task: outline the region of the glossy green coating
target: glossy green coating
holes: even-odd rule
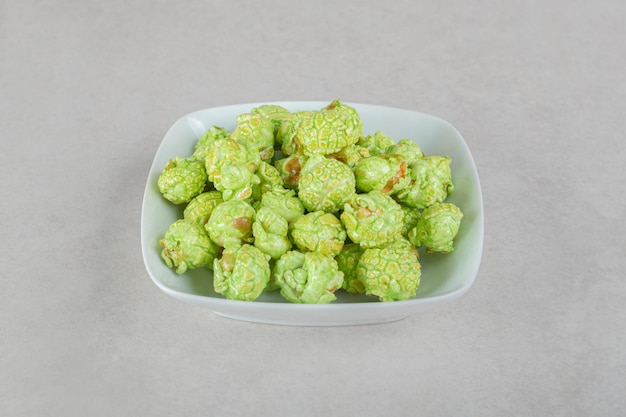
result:
[[[402,155],[405,159],[407,164],[411,164],[421,158],[425,156],[421,149],[417,143],[409,139],[401,139],[396,143],[388,147],[385,151],[386,154],[398,154]]]
[[[253,187],[260,183],[260,179],[254,174],[257,170],[261,162],[258,150],[252,149],[250,143],[236,141],[231,138],[219,139],[213,142],[206,157],[205,161],[208,177],[218,191],[222,192],[224,200],[239,199],[250,201],[252,200],[252,195]]]
[[[193,156],[201,160],[205,160],[207,154],[211,146],[211,143],[215,141],[215,140],[227,138],[230,136],[231,132],[224,128],[216,126],[212,126],[196,143],[192,157]]]
[[[409,177],[411,181],[408,186],[396,194],[398,201],[405,205],[416,208],[423,209],[437,203],[443,202],[454,189],[451,177],[451,170],[450,168],[451,158],[447,156],[426,156],[415,161],[409,168]]]
[[[359,116],[355,109],[343,103],[339,100],[335,100],[326,107],[318,111],[296,112],[293,120],[282,124],[277,135],[278,140],[282,145],[282,150],[286,155],[297,154],[303,154],[309,156],[317,154],[330,154],[336,152],[349,145],[356,143],[362,135],[362,124]]]
[[[367,295],[377,296],[380,300],[385,302],[409,299],[415,295],[420,282],[421,268],[419,261],[410,244],[402,238],[392,244],[381,248],[366,249],[361,256],[357,266],[356,275],[363,284]]]
[[[428,252],[434,252],[449,253],[454,251],[453,244],[455,238],[459,230],[463,214],[457,206],[451,203],[437,203],[423,210],[416,226],[409,231],[408,237],[411,243],[417,247],[422,245],[426,246]]]
[[[214,209],[205,227],[212,241],[222,247],[227,247],[240,245],[244,243],[250,243],[253,241],[252,230],[252,224],[254,220],[255,212],[254,208],[248,203],[242,200],[233,200],[225,201]]]
[[[372,191],[366,194],[355,194],[345,205],[340,217],[348,236],[352,242],[357,243],[363,248],[381,247],[391,243],[401,236],[404,213],[400,205],[389,196],[378,191]]]
[[[292,248],[293,244],[288,237],[289,226],[287,220],[270,208],[266,207],[262,207],[257,210],[254,222],[252,225],[254,240],[254,245],[263,252],[271,256],[272,259],[278,259],[283,254]]]
[[[265,193],[264,193],[261,199],[260,207],[267,207],[279,214],[290,224],[299,218],[304,214],[305,210],[304,206],[300,200],[296,196],[294,190],[278,189],[274,189]]]
[[[355,192],[355,178],[351,169],[346,165],[334,159],[327,158],[321,155],[314,155],[308,159],[302,170],[298,188],[298,196],[307,210],[311,212],[321,210],[331,213],[337,212],[342,208],[344,204]]]
[[[214,208],[223,202],[222,193],[218,191],[209,191],[200,194],[194,198],[188,203],[183,212],[183,217],[188,220],[192,221],[204,227],[208,220]]]
[[[335,215],[321,211],[316,211],[304,215],[297,219],[291,226],[291,235],[294,243],[301,251],[316,251],[325,254],[335,256],[341,251],[347,236],[345,229],[341,222]]]
[[[379,155],[386,152],[387,148],[395,144],[394,140],[381,131],[374,132],[374,134],[359,138],[357,144],[368,150],[371,156]]]
[[[193,157],[188,158],[176,157],[168,161],[158,179],[158,187],[163,196],[169,201],[175,204],[180,204],[187,203],[196,196],[204,191],[207,181],[207,175],[203,161],[197,159]]]
[[[219,249],[210,239],[203,227],[192,221],[183,219],[179,219],[171,225],[159,243],[162,248],[161,257],[169,268],[176,268],[175,273],[182,274],[189,270],[201,267],[207,267],[212,268],[213,259],[217,254]]]
[[[303,155],[302,144],[300,138],[298,135],[298,131],[301,121],[308,118],[313,117],[314,111],[297,111],[292,114],[292,117],[282,122],[276,134],[275,139],[276,145],[279,146],[284,155]]]
[[[274,154],[274,125],[271,119],[260,113],[249,113],[238,116],[236,129],[232,133],[230,138],[240,143],[245,144],[254,150],[258,151],[261,159],[265,161],[271,160]]]
[[[367,158],[371,156],[368,149],[358,145],[354,144],[343,148],[337,152],[327,155],[328,159],[329,158],[335,159],[347,165],[352,169],[358,162],[364,158]]]
[[[230,138],[214,140],[207,153],[205,160],[206,170],[209,180],[215,183],[217,189],[217,184],[219,184],[221,179],[221,172],[224,165],[229,164],[233,164],[244,165],[252,174],[256,171],[261,161],[259,152],[247,144],[238,142]]]
[[[301,174],[302,169],[309,157],[302,155],[290,155],[284,158],[276,160],[274,164],[282,178],[284,187],[297,190]]]
[[[406,237],[411,229],[413,229],[417,224],[418,219],[420,218],[421,212],[419,209],[407,206],[401,204],[401,207],[404,213],[402,229],[402,236]]]
[[[278,105],[273,105],[267,104],[265,105],[261,105],[252,109],[251,113],[261,114],[267,117],[272,121],[274,128],[274,134],[276,135],[282,123],[291,120],[295,117],[290,111],[282,106]]]
[[[235,199],[244,200],[250,202],[253,198],[253,191],[260,183],[259,177],[251,172],[245,165],[228,162],[221,167],[219,180],[214,183],[216,189],[222,192],[222,196],[225,201]]]
[[[266,162],[262,161],[255,174],[259,179],[259,183],[254,185],[253,190],[253,197],[255,201],[261,200],[262,196],[267,192],[274,190],[283,190],[283,180],[281,175],[277,168]]]
[[[394,194],[408,186],[410,182],[407,172],[407,166],[403,156],[396,154],[381,154],[371,157],[362,159],[353,167],[356,183],[357,191],[366,192],[377,190],[385,194]]]
[[[344,245],[340,253],[334,258],[337,262],[339,271],[343,272],[344,276],[342,287],[345,291],[354,294],[364,293],[365,289],[363,285],[359,280],[356,274],[356,268],[364,250],[358,244],[350,243]]]
[[[280,291],[284,298],[293,303],[324,304],[336,300],[335,291],[341,287],[343,282],[343,273],[338,270],[337,262],[330,256],[315,252],[304,253],[296,251],[288,251],[276,263],[274,272],[276,280],[276,284],[280,287]]]
[[[216,259],[214,261],[213,285],[216,292],[222,294],[228,299],[246,301],[252,301],[258,298],[262,293],[269,281],[271,272],[269,262],[270,257],[252,245],[245,244],[241,246],[235,246],[225,249],[220,260]]]

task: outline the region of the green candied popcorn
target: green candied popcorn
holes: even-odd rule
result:
[[[292,114],[292,117],[282,122],[276,134],[275,140],[284,155],[302,155],[302,143],[297,133],[302,120],[313,117],[314,111],[297,111]]]
[[[451,169],[451,158],[448,156],[442,156],[435,155],[431,156],[427,156],[421,159],[426,159],[430,164],[432,168],[432,173],[438,177],[446,191],[447,196],[452,193],[454,189],[453,183],[451,179],[452,174]]]
[[[359,138],[357,144],[367,149],[372,157],[380,154],[385,153],[387,148],[395,144],[395,141],[381,131],[374,132],[374,134]]]
[[[364,250],[358,244],[352,243],[344,245],[344,246],[339,254],[334,258],[337,262],[339,271],[341,271],[344,275],[344,279],[342,287],[347,292],[355,294],[360,294],[365,292],[364,286],[359,280],[356,274],[356,268]]]
[[[252,225],[255,214],[254,208],[248,203],[242,200],[235,199],[223,202],[214,209],[205,227],[212,241],[223,248],[244,244],[253,242],[252,229]]]
[[[268,207],[285,219],[290,224],[299,218],[304,215],[305,209],[301,201],[295,196],[295,190],[277,189],[264,193],[261,199],[260,207]]]
[[[162,248],[161,257],[169,268],[175,268],[176,273],[182,274],[189,270],[205,266],[211,268],[214,258],[217,254],[219,249],[210,239],[203,227],[194,222],[183,219],[179,219],[171,225],[159,243]]]
[[[401,207],[404,213],[402,228],[402,234],[405,238],[407,236],[410,230],[414,228],[417,224],[418,220],[420,217],[421,213],[419,209],[407,206],[401,204]]]
[[[304,214],[291,225],[291,235],[296,246],[303,251],[316,251],[325,254],[335,256],[341,251],[347,236],[346,232],[341,222],[335,215],[321,211]]]
[[[411,243],[417,247],[422,245],[426,246],[428,252],[433,252],[450,253],[454,251],[453,242],[459,230],[463,214],[459,208],[455,205],[450,203],[437,203],[423,210],[416,226],[410,230],[408,237]]]
[[[228,299],[246,301],[252,301],[258,298],[266,287],[269,281],[271,273],[269,262],[270,257],[252,245],[245,244],[241,246],[235,246],[225,249],[220,260],[215,259],[213,268],[214,270],[213,280],[214,290],[218,293],[222,294]]]
[[[223,202],[222,193],[218,191],[210,191],[199,194],[188,203],[183,212],[183,218],[194,222],[204,227],[204,226],[208,221],[212,212],[217,206]]]
[[[353,169],[356,181],[356,187],[358,191],[366,192],[378,190],[385,194],[394,194],[407,187],[410,181],[407,175],[407,167],[405,159],[402,155],[394,154],[382,154],[362,159],[355,165]]]
[[[282,123],[294,119],[295,116],[287,109],[282,106],[278,105],[264,104],[266,105],[261,105],[252,109],[251,113],[261,114],[267,117],[272,121],[274,128],[274,134],[276,135]]]
[[[318,111],[295,113],[294,120],[283,124],[278,134],[282,149],[285,154],[303,154],[309,156],[317,154],[325,155],[336,152],[349,145],[356,143],[362,135],[362,124],[359,116],[355,109],[343,103],[339,100],[335,100],[326,107]]]
[[[281,175],[277,168],[266,162],[262,161],[255,174],[259,179],[261,181],[253,186],[253,197],[255,201],[261,200],[263,194],[276,189],[283,190],[283,180]]]
[[[286,157],[275,161],[274,164],[282,178],[284,187],[297,190],[301,174],[302,169],[309,157],[302,155],[290,155]]]
[[[418,248],[413,245],[406,236],[402,236],[396,240],[393,244],[394,245],[398,247],[401,247],[412,252],[419,261],[419,255]]]
[[[260,184],[260,180],[258,176],[250,171],[245,165],[228,162],[221,167],[219,181],[214,182],[216,189],[222,192],[223,199],[226,201],[233,199],[245,200],[248,201],[253,199],[253,191],[256,186]]]
[[[193,156],[201,160],[205,160],[207,154],[212,142],[216,140],[221,139],[227,138],[230,136],[231,132],[224,128],[216,126],[212,126],[196,143],[195,146]]]
[[[260,156],[258,151],[253,149],[245,143],[240,143],[230,138],[213,140],[206,155],[205,162],[208,179],[216,184],[220,182],[221,172],[223,166],[227,164],[237,164],[244,165],[252,174],[256,171],[261,161]]]
[[[357,278],[363,283],[367,295],[377,296],[382,301],[407,300],[415,295],[420,282],[421,272],[421,266],[417,257],[410,244],[402,238],[392,244],[381,248],[374,248],[366,249],[361,256],[356,269]]]
[[[364,158],[367,158],[371,156],[367,149],[358,145],[353,144],[343,148],[337,152],[327,155],[328,159],[329,158],[335,159],[347,165],[352,169],[358,162]]]
[[[158,187],[163,196],[169,201],[175,204],[181,204],[186,203],[202,192],[203,192],[207,182],[207,174],[203,162],[193,157],[188,158],[176,157],[169,160],[158,179]]]
[[[425,156],[421,149],[417,143],[409,139],[401,139],[401,140],[387,148],[384,153],[389,154],[398,154],[402,155],[405,159],[408,165]]]
[[[287,220],[270,208],[266,207],[262,207],[257,210],[254,221],[252,225],[252,229],[254,238],[254,245],[263,252],[271,256],[272,259],[278,259],[283,254],[292,248],[292,243],[288,237],[289,226]]]
[[[270,118],[258,113],[251,113],[238,116],[236,128],[229,137],[237,142],[247,144],[250,148],[259,152],[261,160],[266,161],[271,160],[274,154],[274,124]]]
[[[352,242],[357,243],[363,248],[381,247],[390,244],[401,236],[404,213],[400,205],[389,196],[377,191],[372,191],[366,194],[356,194],[345,204],[344,209],[340,217],[348,236]]]
[[[316,211],[321,210],[332,213],[339,211],[347,200],[355,193],[355,177],[351,169],[346,165],[334,159],[330,159],[320,155],[314,155],[308,159],[302,170],[298,186],[298,196],[308,211]]]
[[[451,158],[447,156],[426,156],[415,161],[409,168],[409,177],[411,181],[407,187],[396,194],[398,201],[405,205],[416,208],[423,209],[437,203],[443,202],[454,188],[451,178],[451,170],[450,168]]]
[[[280,288],[281,295],[289,301],[294,303],[323,304],[329,303],[336,299],[334,292],[342,286],[343,280],[343,273],[338,270],[337,262],[330,256],[315,252],[302,253],[297,251],[288,251],[276,263],[274,272],[276,283]]]

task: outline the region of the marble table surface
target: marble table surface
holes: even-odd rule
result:
[[[297,2],[279,1],[23,1],[0,1],[0,370],[0,414],[8,416],[292,416],[415,416],[619,416],[626,410],[626,234],[624,185],[626,181],[626,3],[619,1],[394,1]],[[151,282],[143,263],[140,244],[140,215],[143,192],[152,159],[169,126],[190,111],[229,104],[290,100],[334,100],[401,107],[435,115],[456,125],[472,151],[481,180],[485,213],[484,251],[478,277],[469,292],[452,303],[393,323],[342,327],[302,327],[255,324],[228,319],[166,296]]]

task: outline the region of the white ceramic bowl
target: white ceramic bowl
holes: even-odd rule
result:
[[[232,130],[236,124],[236,117],[261,104],[279,104],[290,110],[315,110],[326,106],[329,102],[278,102],[234,105],[196,111],[181,118],[168,130],[155,156],[146,184],[141,217],[141,241],[145,266],[153,282],[165,293],[179,300],[205,307],[219,315],[240,320],[275,324],[323,326],[365,324],[395,321],[456,298],[465,293],[472,285],[478,272],[483,246],[483,207],[479,179],[471,153],[459,132],[446,121],[426,114],[400,109],[367,104],[345,103],[354,107],[360,114],[365,136],[380,130],[396,140],[407,138],[416,141],[427,155],[450,155],[455,190],[446,201],[458,205],[465,215],[454,244],[456,250],[451,254],[421,254],[422,276],[416,296],[409,300],[383,303],[373,297],[337,292],[337,300],[325,305],[292,304],[283,299],[277,291],[265,293],[256,301],[250,302],[227,300],[212,289],[212,271],[204,268],[179,275],[167,267],[160,257],[159,240],[175,220],[182,217],[182,207],[174,206],[162,197],[157,186],[157,179],[168,160],[176,156],[190,156],[198,138],[214,124]]]

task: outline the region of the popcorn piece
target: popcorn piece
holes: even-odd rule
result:
[[[393,139],[388,136],[381,131],[377,131],[372,135],[362,137],[358,140],[357,144],[364,148],[368,150],[371,156],[373,156],[385,153],[387,148],[395,143]]]
[[[316,155],[309,158],[302,170],[299,185],[298,196],[307,210],[311,212],[321,210],[331,213],[338,212],[355,191],[355,178],[353,173],[348,166],[334,159],[330,159],[320,155]]]
[[[304,215],[305,209],[303,204],[296,196],[294,190],[274,189],[262,195],[260,207],[267,207],[279,214],[290,224],[299,218]]]
[[[258,152],[262,161],[266,161],[271,160],[274,154],[274,125],[271,118],[259,113],[241,114],[237,119],[237,126],[230,136],[231,139],[243,144]]]
[[[453,204],[449,203],[437,203],[423,210],[416,226],[410,230],[408,237],[411,243],[417,247],[422,245],[426,246],[428,252],[434,252],[449,253],[454,251],[453,242],[459,230],[463,214],[459,208]]]
[[[451,158],[447,156],[426,156],[417,160],[409,166],[409,172],[410,184],[405,188],[397,193],[396,196],[399,202],[405,205],[416,208],[423,209],[436,203],[440,203],[444,201],[454,188],[451,178],[451,172],[450,168]]]
[[[205,160],[207,154],[211,146],[212,142],[219,139],[224,139],[229,137],[231,133],[226,129],[217,126],[213,126],[196,142],[195,146],[193,156],[201,160]]]
[[[356,194],[345,204],[343,212],[340,217],[343,224],[351,241],[358,244],[363,248],[381,247],[391,243],[401,236],[404,213],[400,205],[389,196],[377,191],[372,191],[366,194]]]
[[[343,273],[338,270],[337,262],[330,256],[315,252],[302,253],[297,251],[288,251],[276,262],[275,271],[276,283],[280,287],[280,291],[284,298],[293,303],[324,304],[336,300],[335,291],[341,287],[343,282]]]
[[[316,251],[328,255],[335,256],[341,251],[347,236],[345,229],[341,222],[335,215],[321,211],[306,214],[301,217],[292,224],[291,231],[291,235],[296,246],[303,251]]]
[[[355,294],[365,293],[365,289],[363,285],[356,275],[356,268],[364,250],[358,244],[352,243],[344,245],[341,251],[335,258],[337,262],[339,271],[343,272],[344,276],[344,280],[342,286],[344,290],[350,293]]]
[[[161,257],[169,268],[175,268],[176,273],[182,274],[189,270],[205,266],[211,268],[214,258],[217,254],[219,249],[211,240],[204,229],[196,223],[185,219],[179,219],[170,226],[163,239],[158,242],[162,248]]]
[[[207,182],[207,174],[203,162],[193,157],[188,158],[176,157],[168,161],[158,179],[158,187],[163,196],[169,201],[175,204],[182,204],[188,202],[203,191]]]
[[[271,256],[272,259],[277,259],[291,248],[293,244],[288,237],[289,226],[287,220],[270,208],[266,207],[261,207],[256,213],[255,220],[252,226],[254,241],[254,245],[263,252]]]
[[[402,155],[405,159],[408,165],[413,163],[424,156],[424,154],[421,149],[417,143],[409,139],[402,139],[388,147],[385,151],[386,154],[397,154]]]
[[[222,294],[228,299],[246,301],[252,301],[258,298],[262,293],[269,281],[271,273],[269,263],[270,256],[265,254],[257,248],[249,244],[245,244],[241,246],[235,246],[225,249],[221,259],[214,259],[214,271],[213,282],[215,291]]]
[[[376,248],[366,249],[361,256],[357,266],[356,275],[363,284],[367,295],[377,296],[380,300],[385,302],[409,299],[415,295],[420,282],[421,272],[421,265],[410,244],[405,239],[400,239],[392,244],[382,248]]]
[[[212,241],[218,245],[225,248],[232,246],[236,246],[253,241],[252,230],[252,225],[255,214],[254,208],[249,204],[241,200],[231,200],[218,205],[213,211],[205,227]]]
[[[204,226],[208,221],[212,212],[217,206],[223,202],[222,193],[218,191],[209,191],[200,194],[194,198],[188,203],[183,212],[183,217],[188,220],[192,221],[204,227]]]
[[[361,159],[354,167],[354,172],[356,183],[356,187],[358,191],[366,192],[377,190],[385,194],[394,194],[407,187],[410,183],[410,179],[407,175],[407,167],[405,159],[402,155],[394,154],[381,154],[379,155]]]
[[[337,152],[343,148],[357,142],[362,135],[362,124],[359,116],[355,109],[342,103],[338,100],[335,100],[319,111],[296,112],[293,120],[282,124],[277,135],[279,141],[282,145],[282,150],[286,155],[297,154],[303,154],[309,156],[317,154],[325,155]]]

